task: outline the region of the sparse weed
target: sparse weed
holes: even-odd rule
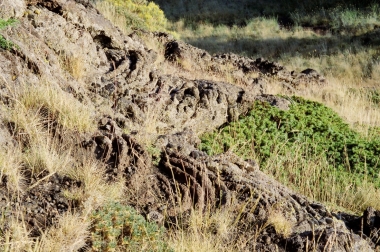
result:
[[[69,72],[76,80],[81,80],[83,77],[85,73],[84,64],[84,57],[79,55],[80,56],[74,56],[60,55],[60,59],[62,68]]]
[[[0,232],[0,247],[1,251],[33,251],[34,241],[29,237],[29,233],[27,229],[26,224],[23,220],[22,216],[18,216],[7,220],[6,226],[1,223]],[[19,217],[20,220],[16,219]]]
[[[71,156],[69,151],[56,150],[55,144],[47,143],[40,143],[30,146],[30,149],[24,151],[23,156],[23,160],[26,168],[30,170],[33,175],[37,175],[45,171],[50,174],[54,173],[58,173],[63,174],[72,164]]]
[[[151,145],[147,148],[147,152],[152,156],[152,162],[154,165],[158,165],[160,163],[161,157],[161,150],[157,147],[153,145]]]
[[[7,50],[9,50],[15,46],[15,44],[14,43],[10,41],[5,38],[4,37],[4,36],[0,34],[0,48]],[[0,19],[0,30],[1,30],[9,26],[13,25],[17,23],[17,20],[13,19],[3,20],[5,19]]]

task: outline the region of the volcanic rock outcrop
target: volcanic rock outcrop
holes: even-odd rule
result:
[[[204,51],[178,41],[163,33],[153,33],[148,36],[165,46],[165,52],[148,50],[137,34],[126,35],[108,21],[86,0],[6,0],[1,2],[0,18],[18,18],[19,24],[1,31],[2,36],[16,45],[10,50],[0,49],[0,100],[5,106],[12,103],[13,91],[22,85],[38,85],[46,83],[69,94],[93,111],[98,130],[94,134],[82,133],[72,139],[80,151],[89,152],[107,166],[107,175],[104,179],[109,181],[118,176],[124,176],[128,187],[134,194],[131,204],[147,216],[164,215],[172,221],[178,215],[195,208],[203,210],[208,206],[223,207],[234,205],[236,209],[244,209],[238,218],[240,231],[230,235],[231,240],[237,235],[249,237],[257,233],[259,227],[265,227],[256,240],[247,239],[245,251],[307,251],[315,248],[319,251],[372,251],[379,242],[373,230],[379,230],[378,212],[371,210],[363,218],[366,224],[363,234],[356,222],[361,221],[350,216],[344,218],[328,211],[325,206],[309,200],[277,182],[259,170],[259,165],[253,160],[244,160],[229,152],[216,156],[210,156],[199,150],[199,135],[235,120],[251,109],[255,99],[266,100],[274,105],[279,104],[286,110],[286,101],[277,101],[274,97],[265,95],[265,76],[276,76],[279,85],[287,85],[291,89],[299,89],[314,85],[326,85],[324,78],[310,68],[300,73],[290,72],[281,65],[261,59],[254,60],[230,54],[212,56]],[[36,236],[64,212],[76,207],[61,195],[64,189],[81,186],[81,182],[56,175],[41,180],[46,174],[31,174],[26,186],[40,182],[21,197],[9,199],[6,193],[6,180],[0,183],[3,209],[10,206],[31,214],[28,223]],[[164,57],[166,62],[174,67],[178,67],[178,61],[185,60],[191,63],[192,71],[209,71],[217,74],[227,64],[234,77],[242,79],[242,86],[199,78],[193,79],[174,74],[164,74],[155,63],[157,57]],[[277,233],[271,225],[266,225],[269,212],[279,212],[285,219],[293,224],[291,233],[286,237]],[[1,148],[6,149],[15,144],[12,127],[5,123],[0,130]],[[145,143],[136,140],[143,135],[160,148],[161,153],[154,163]],[[246,77],[255,72],[259,78]]]

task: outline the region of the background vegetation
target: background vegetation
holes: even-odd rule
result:
[[[295,8],[283,7],[287,15],[276,13],[272,15],[264,14],[254,14],[237,23],[232,18],[230,22],[228,17],[219,22],[218,20],[210,21],[206,18],[197,20],[192,17],[183,17],[179,19],[173,19],[170,29],[174,30],[184,41],[213,53],[231,52],[254,58],[262,57],[282,63],[290,69],[300,71],[306,68],[312,68],[330,78],[338,79],[348,85],[373,85],[375,80],[379,78],[380,69],[379,65],[380,45],[379,35],[380,19],[380,10],[378,4],[367,5],[361,8],[357,8],[353,5],[346,4],[328,8],[324,7],[310,11],[301,7]],[[218,18],[225,17],[221,14]],[[277,8],[268,8],[273,10]]]
[[[235,1],[221,0],[185,0],[181,1],[171,0],[154,0],[164,11],[168,18],[172,21],[176,21],[183,19],[198,23],[206,22],[218,25],[223,24],[227,25],[242,24],[249,19],[259,17],[277,17],[282,20],[282,23],[291,23],[291,13],[299,12],[306,16],[309,13],[332,9],[344,6],[351,6],[355,8],[365,8],[375,1],[367,0],[362,1],[348,0],[336,0],[332,1],[326,0],[317,1],[309,0],[304,0],[300,1],[292,0],[287,1],[275,0],[270,2],[261,0],[239,0]]]

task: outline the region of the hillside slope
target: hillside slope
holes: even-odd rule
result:
[[[1,157],[0,189],[2,214],[1,228],[1,247],[13,251],[96,251],[95,236],[90,213],[106,205],[111,201],[131,205],[150,220],[164,225],[171,231],[195,209],[202,212],[228,209],[234,221],[224,239],[228,243],[240,241],[233,249],[243,251],[303,251],[312,249],[338,251],[372,251],[379,243],[376,233],[379,228],[379,212],[368,207],[362,218],[333,212],[322,205],[294,192],[263,173],[254,160],[243,160],[230,152],[210,157],[199,149],[199,135],[236,120],[251,109],[256,100],[268,100],[286,110],[288,103],[285,99],[266,95],[267,76],[275,77],[273,85],[284,86],[293,90],[329,84],[324,78],[314,71],[292,72],[278,64],[259,59],[254,60],[230,54],[211,56],[206,52],[175,40],[165,33],[139,33],[163,46],[162,50],[149,49],[137,32],[126,36],[107,20],[86,0],[7,0],[2,2],[0,19],[15,18],[18,23],[3,28],[0,33],[11,47],[0,49]],[[239,86],[216,80],[227,72]],[[128,244],[120,244],[122,249],[128,250]]]

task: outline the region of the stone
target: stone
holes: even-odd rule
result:
[[[5,0],[1,0],[0,3],[0,18],[3,19],[8,19],[12,18],[17,19],[21,18],[25,13],[26,9],[26,4],[24,0],[15,0],[9,1]]]

